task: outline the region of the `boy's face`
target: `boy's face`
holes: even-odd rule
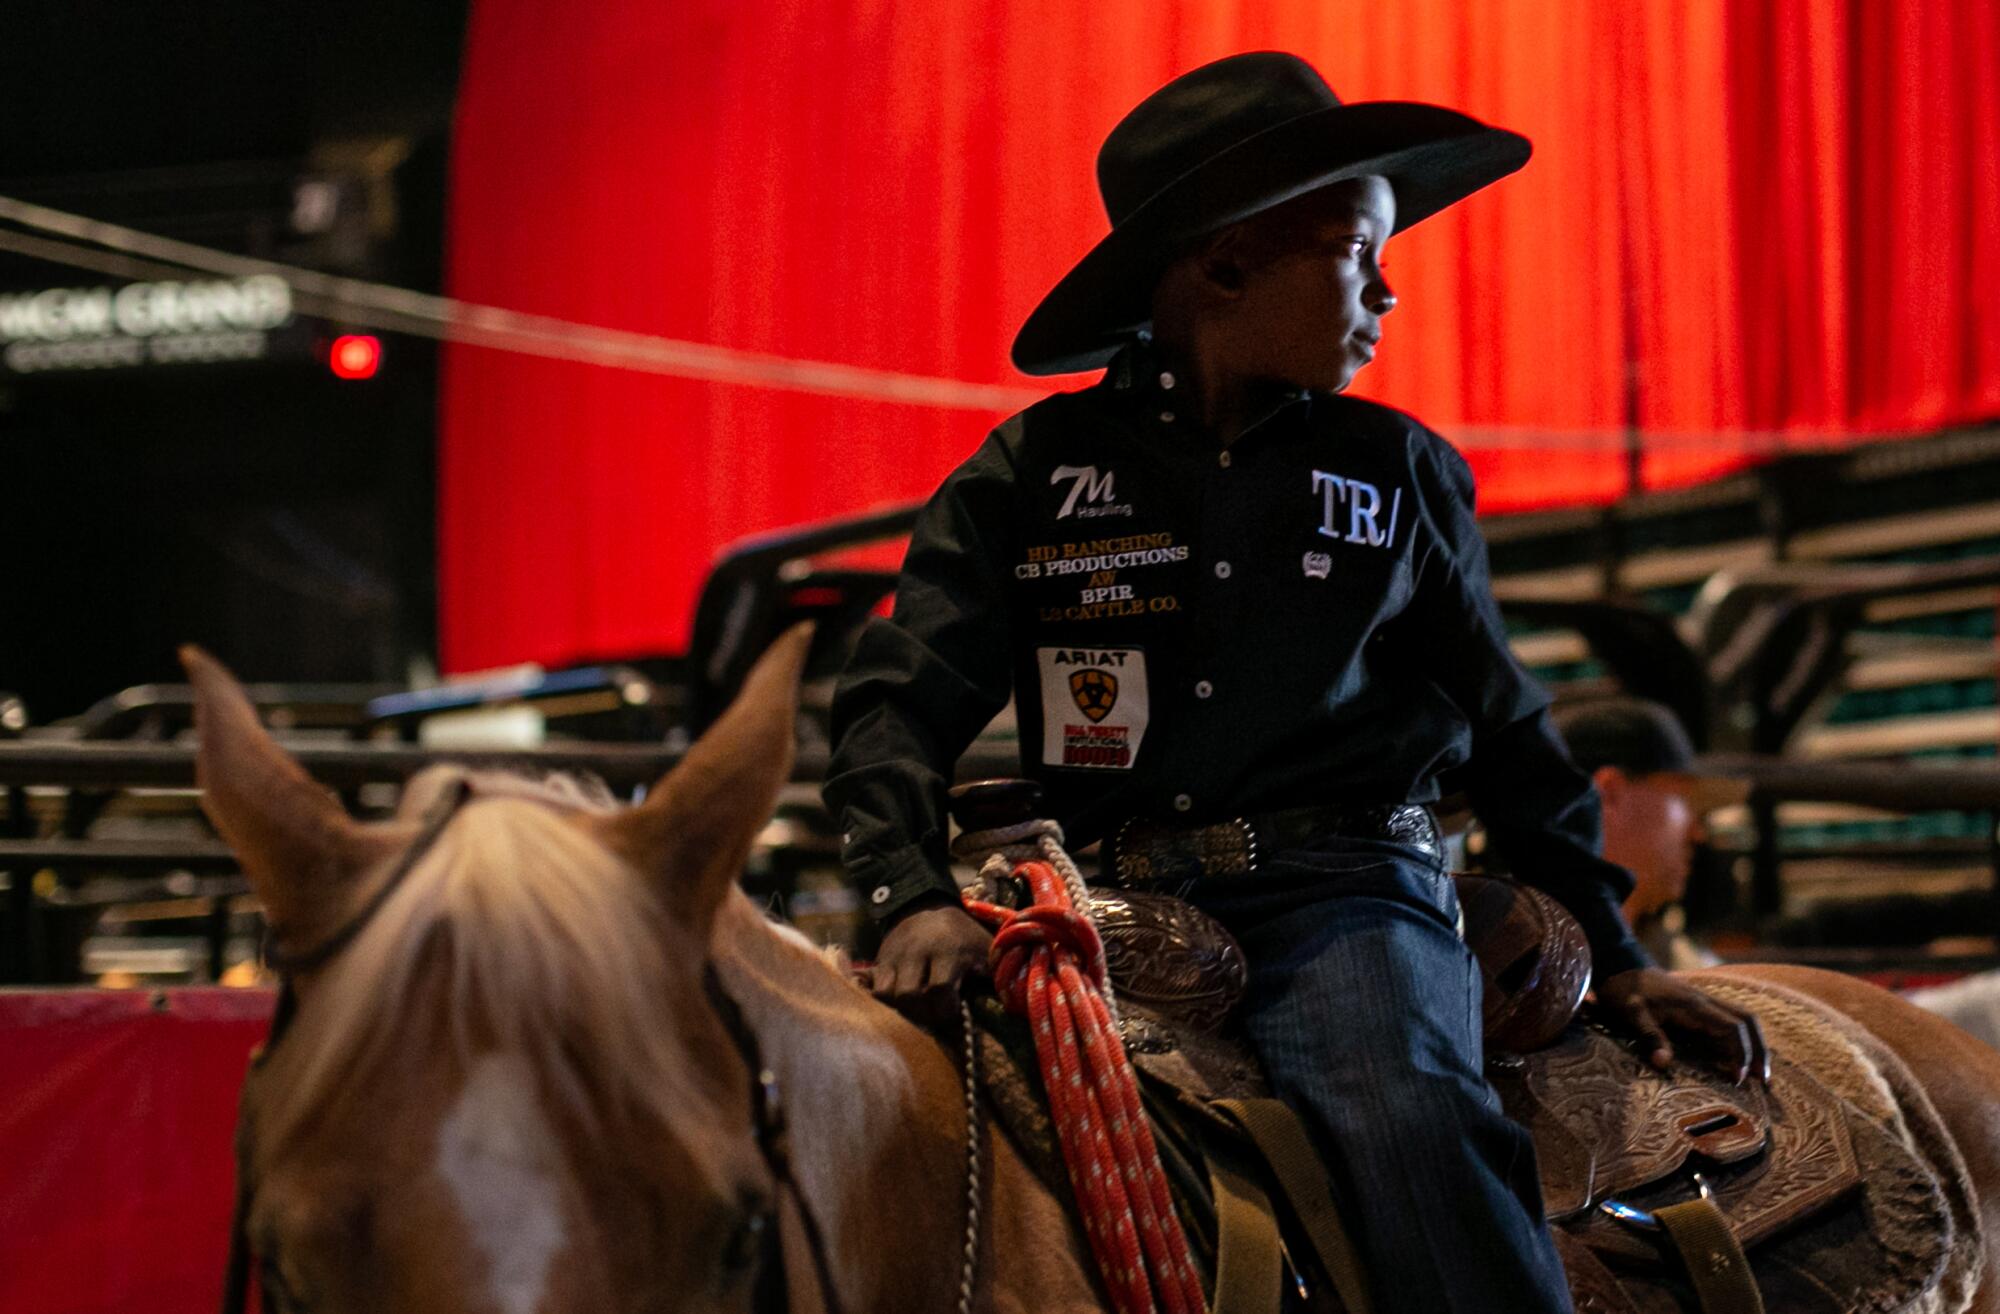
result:
[[[1382,249],[1395,225],[1396,199],[1386,178],[1373,176],[1328,185],[1244,223],[1236,230],[1234,261],[1241,277],[1225,313],[1237,346],[1237,369],[1250,377],[1339,393],[1374,356],[1381,334],[1381,320],[1397,302],[1383,274]]]

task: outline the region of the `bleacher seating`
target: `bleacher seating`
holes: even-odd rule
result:
[[[1687,620],[1696,595],[1716,572],[1780,562],[1843,564],[1938,563],[2000,558],[2000,427],[1787,459],[1701,488],[1632,497],[1612,507],[1489,518],[1485,525],[1501,601],[1619,597]],[[1968,587],[1868,601],[1848,633],[1839,675],[1781,747],[1787,756],[1807,759],[1909,762],[1913,768],[1995,757],[2000,740],[2000,690],[1996,690],[1995,589]],[[1802,915],[1825,903],[1915,892],[1992,894],[1997,874],[1993,816],[1953,811],[1898,813],[1849,805],[1786,803],[1776,809],[1784,914]],[[1602,691],[1612,678],[1576,632],[1509,620],[1518,656],[1563,699]],[[1716,845],[1740,880],[1756,842],[1747,808],[1717,817]]]

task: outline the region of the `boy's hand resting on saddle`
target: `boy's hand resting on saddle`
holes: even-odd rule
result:
[[[872,993],[920,1024],[941,1025],[957,1016],[960,982],[969,973],[986,974],[992,933],[954,901],[941,897],[917,901],[886,931],[871,971]]]
[[[1768,1082],[1771,1059],[1755,1017],[1707,995],[1697,987],[1657,968],[1643,967],[1618,973],[1598,983],[1594,991],[1599,1012],[1610,1022],[1635,1030],[1644,1041],[1643,1049],[1652,1065],[1664,1069],[1675,1055],[1669,1032],[1679,1035],[1716,1068],[1739,1085],[1752,1078]]]

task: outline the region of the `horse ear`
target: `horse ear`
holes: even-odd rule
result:
[[[642,872],[660,878],[670,911],[705,937],[717,909],[742,872],[756,835],[771,817],[780,789],[789,780],[794,756],[794,720],[800,679],[812,636],[812,625],[802,623],[786,632],[761,656],[732,705],[638,806],[597,822],[601,838]]]
[[[396,841],[370,832],[351,819],[330,791],[312,781],[300,765],[269,736],[241,684],[218,660],[195,646],[185,646],[178,654],[193,686],[198,736],[197,775],[204,811],[235,852],[276,938],[307,944],[338,926],[351,903],[356,878],[389,855]]]

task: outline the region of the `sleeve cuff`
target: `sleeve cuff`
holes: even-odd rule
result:
[[[849,855],[848,867],[865,909],[875,921],[884,922],[891,920],[909,904],[924,896],[939,895],[957,901],[960,892],[947,871],[940,871],[922,845],[913,844],[885,852]]]
[[[1591,951],[1593,967],[1593,982],[1600,982],[1624,971],[1655,965],[1627,925],[1617,904],[1606,890],[1604,900],[1585,909],[1569,908],[1583,929]]]

